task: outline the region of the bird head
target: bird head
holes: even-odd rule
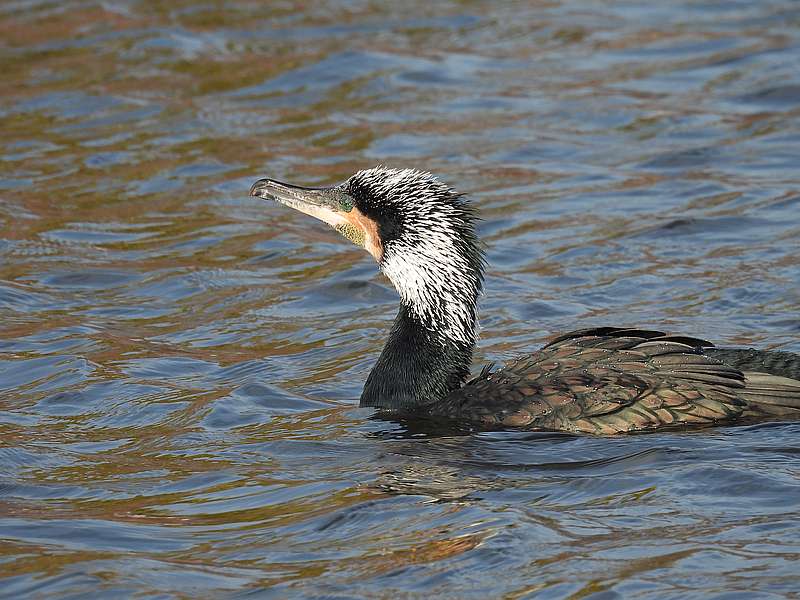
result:
[[[348,239],[369,252],[400,294],[402,302],[432,330],[441,330],[466,342],[474,342],[475,305],[483,283],[483,256],[475,231],[475,211],[461,195],[429,173],[414,170],[378,167],[357,172],[340,185],[321,188],[300,187],[270,179],[261,179],[252,186],[250,195],[276,201],[327,223]]]

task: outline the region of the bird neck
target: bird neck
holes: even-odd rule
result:
[[[400,309],[392,327],[388,340],[376,364],[369,375],[361,396],[360,405],[409,412],[422,408],[426,405],[443,399],[453,390],[461,387],[468,376],[475,342],[475,306],[469,307],[470,318],[464,324],[464,329],[455,335],[448,329],[435,327],[438,321],[429,320],[405,304]]]
[[[361,398],[360,405],[410,412],[424,410],[425,406],[444,399],[452,391],[462,386],[469,373],[476,335],[476,313],[478,300],[483,286],[483,255],[474,231],[473,214],[468,207],[456,204],[433,205],[445,215],[429,214],[414,226],[405,223],[404,235],[385,233],[380,267],[400,295],[401,305],[386,344],[367,380]]]

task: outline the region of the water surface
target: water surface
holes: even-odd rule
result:
[[[795,2],[327,2],[57,2],[19,0],[0,5],[0,492],[0,597],[65,597],[554,598],[775,597],[795,597],[800,589],[800,422],[604,438],[513,432],[464,435],[384,420],[357,406],[361,386],[380,349],[398,299],[366,254],[306,217],[246,195],[251,182],[266,175],[307,185],[334,183],[375,164],[430,169],[477,203],[491,268],[482,305],[478,362],[506,360],[565,330],[598,325],[657,327],[731,344],[800,351],[800,12]]]

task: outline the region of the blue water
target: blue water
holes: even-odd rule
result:
[[[247,196],[250,183],[264,175],[307,185],[334,183],[375,164],[430,169],[479,206],[489,262],[476,363],[507,360],[568,329],[601,325],[655,327],[734,345],[800,351],[800,12],[795,1],[757,2],[319,3],[75,1],[67,3],[13,1],[0,5],[0,416],[0,598],[287,598],[785,598],[800,591],[800,422],[787,422],[604,438],[545,433],[453,434],[382,419],[357,406],[360,391],[396,310],[397,296],[365,253],[301,214]]]

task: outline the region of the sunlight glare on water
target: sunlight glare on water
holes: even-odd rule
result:
[[[358,396],[396,310],[397,296],[367,254],[303,215],[247,195],[251,182],[264,175],[305,185],[332,184],[374,164],[427,169],[470,196],[480,210],[489,263],[477,360],[503,362],[566,330],[601,325],[656,327],[737,345],[800,351],[800,11],[796,2],[294,2],[17,1],[0,4],[0,547],[0,597],[142,597],[621,598],[793,596],[800,590],[800,423],[790,422],[605,438],[546,433],[459,433],[422,431],[358,408]]]

